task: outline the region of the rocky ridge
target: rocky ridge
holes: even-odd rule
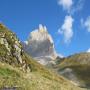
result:
[[[24,70],[26,69],[30,70],[29,69],[28,65],[24,59],[25,56],[22,48],[22,45],[21,45],[19,40],[15,34],[10,31],[2,24],[0,24],[0,61],[3,62],[9,63],[10,65],[17,66]]]

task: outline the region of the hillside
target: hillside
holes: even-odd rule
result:
[[[21,44],[19,40],[16,35],[9,30],[2,24],[0,24],[0,89],[3,90],[13,88],[11,89],[22,90],[53,90],[82,90],[84,90],[72,84],[73,83],[65,79],[61,76],[59,76],[56,74],[48,70],[34,60],[24,52]]]
[[[79,53],[81,54],[76,54],[63,59],[62,59],[60,63],[59,64],[60,59],[57,64],[57,65],[54,66],[54,67],[60,75],[62,75],[68,79],[72,81],[76,84],[78,84],[76,85],[82,87],[86,88],[90,88],[90,53]]]

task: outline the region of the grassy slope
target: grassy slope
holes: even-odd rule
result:
[[[33,71],[32,69],[32,72],[28,73],[23,72],[14,67],[13,69],[13,67],[9,65],[4,63],[0,63],[0,88],[8,86],[6,87],[12,87],[16,86],[21,88],[18,89],[23,90],[39,90],[37,89],[42,90],[77,90],[75,89],[79,90],[83,90],[79,88],[78,88],[72,84],[68,81],[59,76],[52,73],[44,68],[39,64],[38,65],[35,61],[34,63],[31,59],[31,62],[33,66],[35,65],[38,69]]]
[[[76,76],[78,77],[79,81],[84,82],[82,83],[86,84],[87,87],[90,87],[90,62],[89,64],[90,60],[90,54],[88,53],[84,53],[80,54],[77,54],[69,57],[63,60],[63,62],[58,65],[57,66],[58,69],[60,70],[64,70],[66,68],[70,68],[74,70],[72,71],[74,71]]]
[[[7,55],[7,51],[5,47],[4,46],[0,44],[0,60],[3,62],[0,62],[0,88],[7,87],[12,87],[16,86],[21,88],[18,89],[23,90],[74,90],[78,89],[76,90],[81,90],[81,89],[77,87],[72,84],[67,80],[66,80],[62,77],[55,74],[50,71],[46,70],[43,66],[37,63],[30,57],[24,53],[22,57],[23,61],[24,59],[28,65],[30,65],[31,72],[25,73],[27,72],[23,72],[18,68],[21,68],[17,66],[19,65],[22,66],[16,62],[18,61],[14,58],[15,57],[9,56]],[[5,36],[9,44],[9,48],[11,48],[12,53],[13,51],[13,45],[15,42],[14,38],[17,36],[15,35],[5,27],[1,25],[0,28],[0,33],[4,33],[7,35]],[[3,61],[2,57],[6,58]],[[7,65],[11,63],[11,64],[13,66]],[[11,36],[13,36],[13,40],[12,38]],[[8,64],[5,63],[7,62]],[[18,67],[15,67],[16,66]]]

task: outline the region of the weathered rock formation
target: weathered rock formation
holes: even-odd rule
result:
[[[54,46],[54,44],[53,40],[51,36],[48,32],[46,27],[41,25],[39,25],[39,29],[37,29],[31,32],[29,37],[28,40],[27,40],[25,45],[24,46],[25,51],[33,57],[39,61],[37,62],[40,62],[42,64],[46,64],[51,61],[55,59],[57,56]]]
[[[15,34],[10,31],[2,24],[0,24],[0,60],[1,62],[5,62],[11,65],[20,67],[20,68],[24,70],[28,68],[28,70],[30,69],[28,67],[30,66],[25,62],[27,61],[23,58],[25,57],[22,47],[22,46],[19,40],[16,36]]]

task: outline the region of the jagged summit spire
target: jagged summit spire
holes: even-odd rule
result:
[[[37,60],[38,60],[39,63],[44,64],[44,65],[53,60],[57,57],[57,54],[54,47],[54,42],[52,37],[48,32],[46,26],[43,26],[42,24],[39,25],[39,29],[36,29],[31,32],[29,37],[27,41],[24,42],[26,43],[24,47],[25,51]]]
[[[42,30],[43,29],[43,25],[41,24],[39,24],[39,30]]]
[[[46,26],[44,26],[41,24],[39,24],[39,28],[38,31],[43,32],[47,32],[47,30]]]
[[[51,43],[53,43],[53,41],[51,35],[50,36],[47,30],[46,26],[44,26],[41,24],[39,24],[39,28],[34,30],[31,32],[29,37],[30,39],[28,40],[37,40],[35,41],[39,40],[37,41],[42,41],[47,39],[50,40]]]

